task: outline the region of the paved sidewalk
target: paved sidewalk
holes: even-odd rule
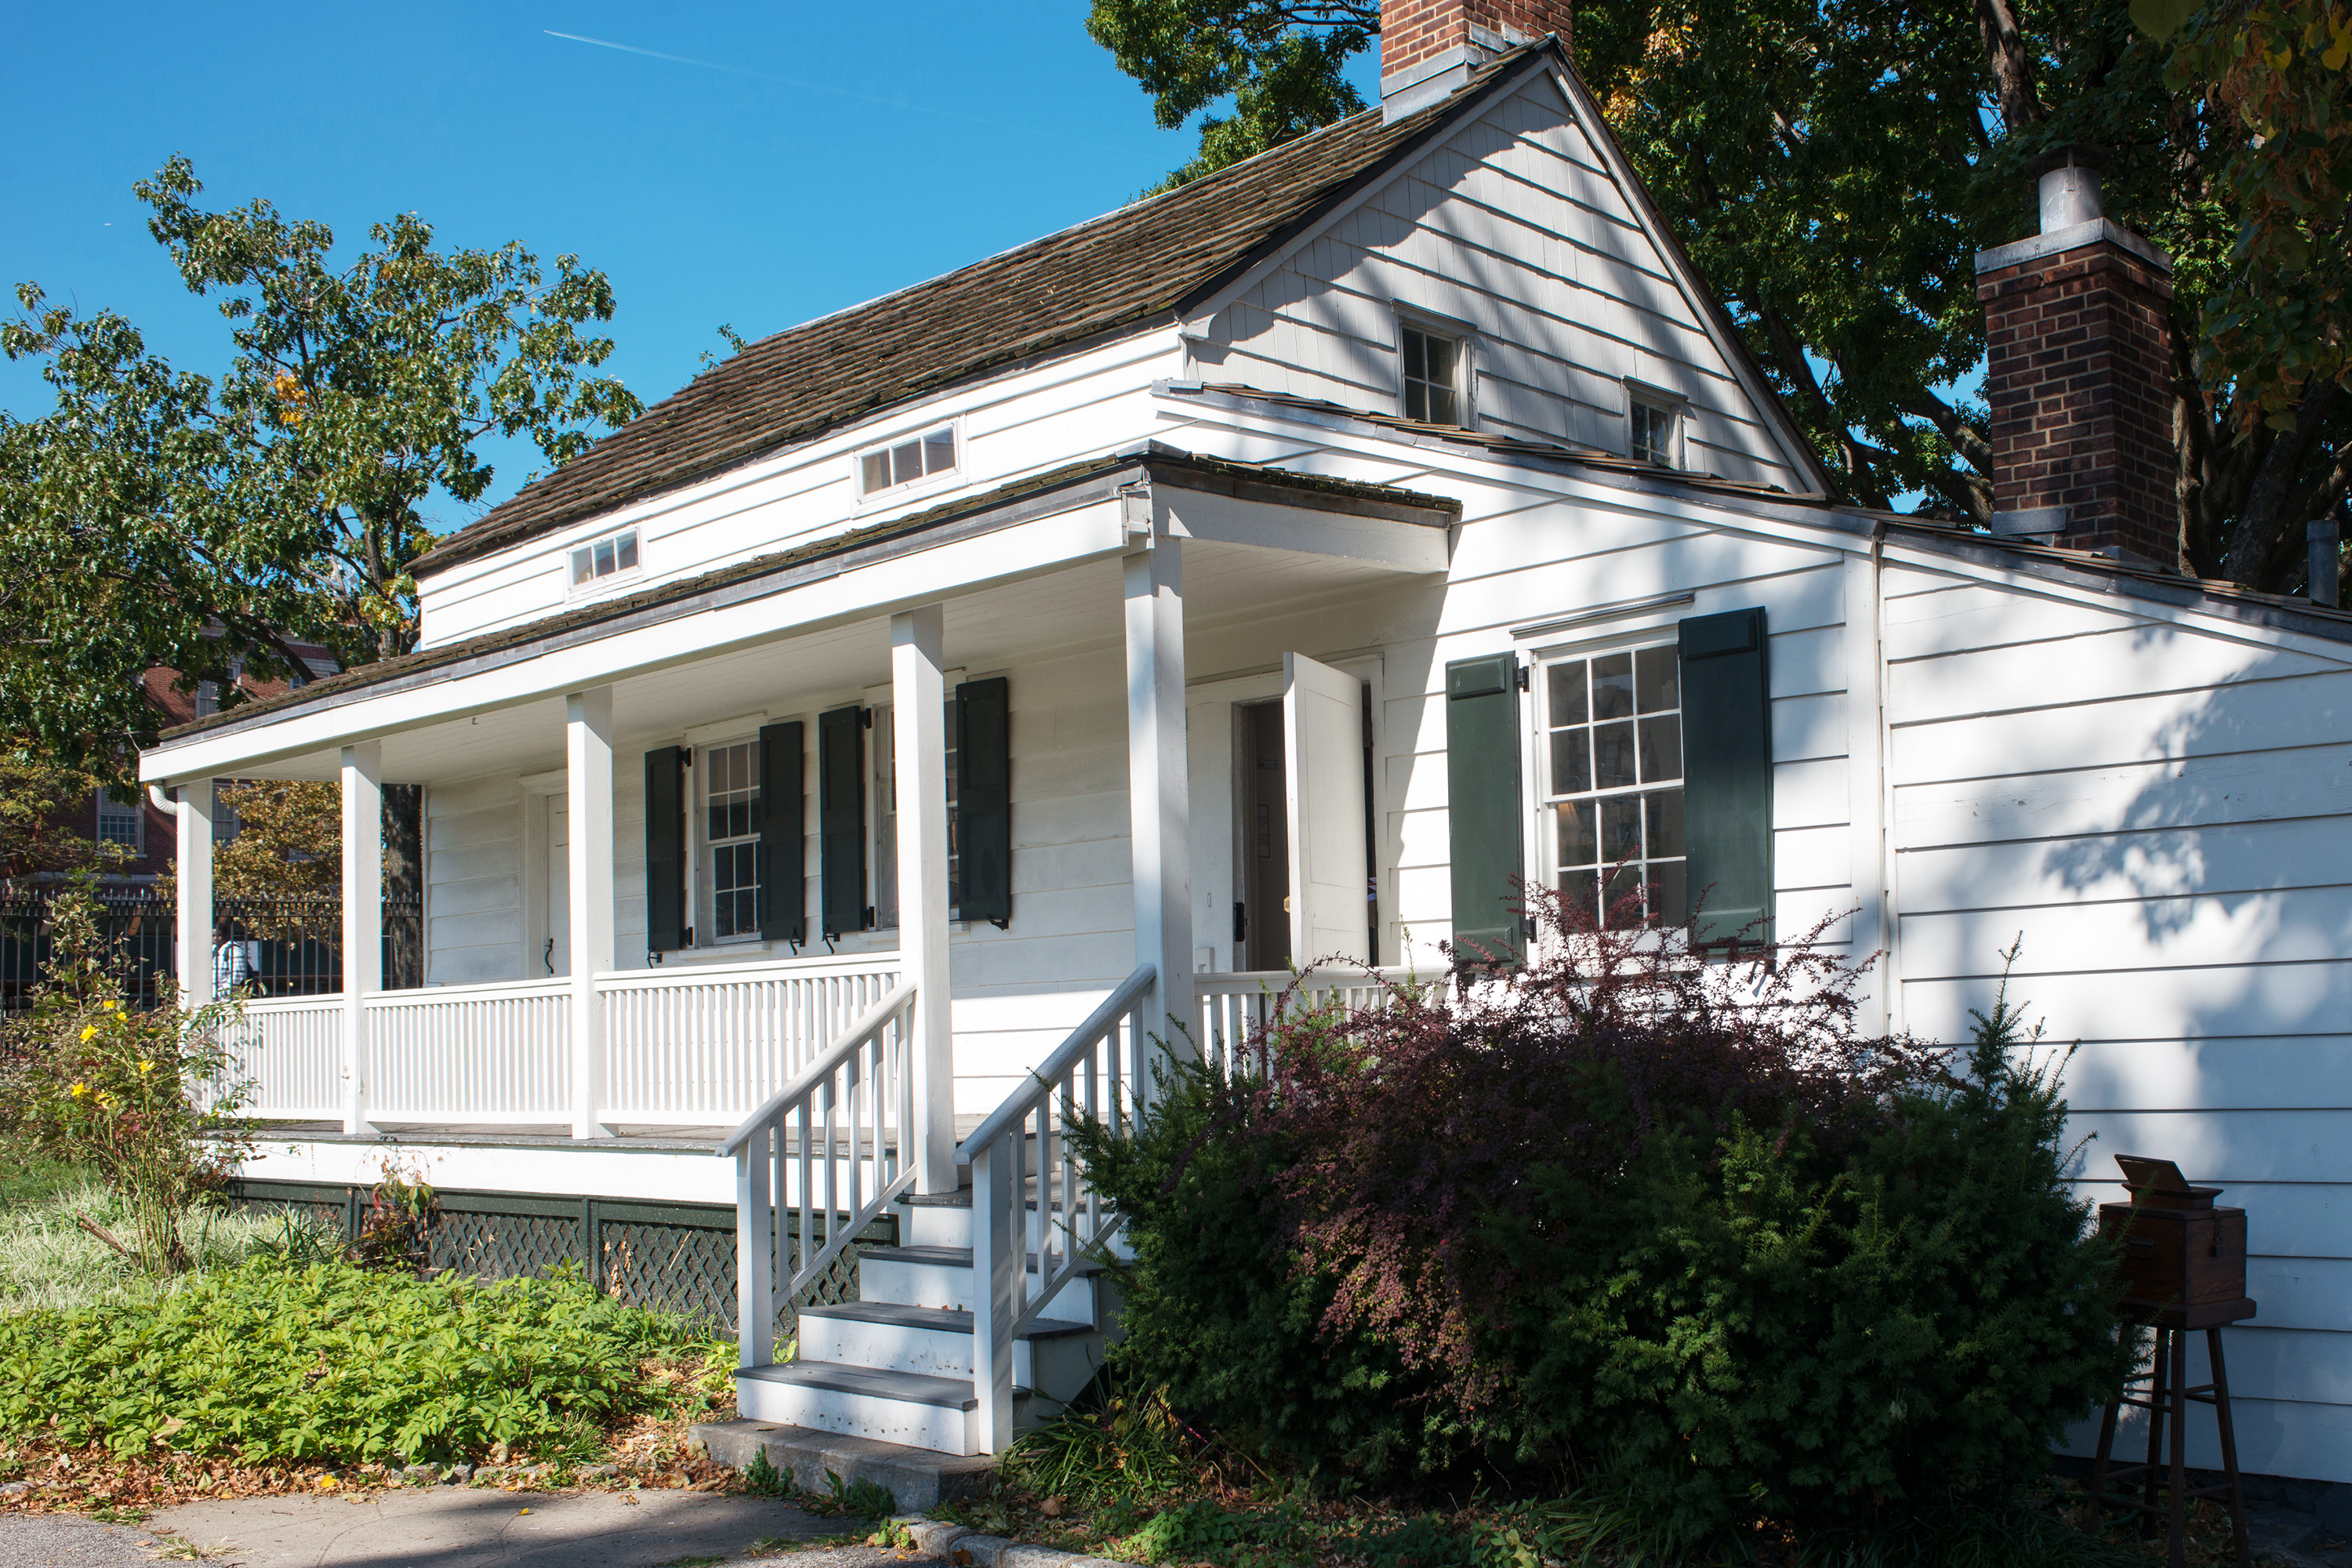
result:
[[[188,1542],[222,1568],[667,1568],[686,1561],[744,1561],[755,1541],[798,1542],[844,1533],[845,1521],[817,1518],[778,1500],[683,1491],[536,1493],[444,1487],[344,1496],[278,1497],[205,1502],[156,1511],[139,1527],[110,1526],[58,1516],[0,1516],[0,1568],[125,1568],[154,1562],[167,1539]],[[793,1554],[794,1568],[872,1568],[918,1561],[880,1548],[817,1548]]]

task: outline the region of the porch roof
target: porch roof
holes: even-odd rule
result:
[[[543,534],[572,521],[709,475],[957,381],[1064,347],[1180,314],[1398,161],[1459,121],[1549,47],[1534,43],[1500,55],[1451,97],[1391,123],[1376,107],[1166,193],[897,292],[755,342],[417,560],[420,576]]]
[[[148,755],[204,737],[260,728],[378,693],[446,679],[488,663],[506,664],[790,589],[854,569],[1110,500],[1138,484],[1443,531],[1460,520],[1461,502],[1450,498],[1192,454],[1157,443],[1031,476],[998,489],[626,595],[341,672],[273,697],[253,700],[169,730]]]

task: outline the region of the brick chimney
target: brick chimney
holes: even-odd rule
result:
[[[2074,146],[2046,156],[2039,168],[2040,233],[1977,255],[1977,293],[1988,319],[1988,399],[1995,499],[1994,533],[2101,551],[2144,564],[2180,570],[2182,559],[2174,481],[2170,364],[2164,323],[2172,295],[2170,260],[2158,246],[2102,215],[2097,149]]]
[[[1571,37],[1571,8],[1567,0],[1383,0],[1381,17],[1381,96],[1385,118],[1395,119],[1425,107],[1461,87],[1478,66],[1509,47],[1554,34],[1566,47]]]

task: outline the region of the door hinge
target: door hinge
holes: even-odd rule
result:
[[[1531,670],[1528,666],[1515,664],[1517,689],[1524,692],[1531,690]]]
[[[1247,907],[1245,902],[1237,901],[1233,906],[1232,939],[1236,944],[1244,942],[1247,937]],[[1236,968],[1240,967],[1239,955],[1236,953]]]

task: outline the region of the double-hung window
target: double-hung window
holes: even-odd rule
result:
[[[1669,642],[1556,659],[1543,666],[1544,797],[1549,869],[1561,894],[1602,921],[1651,918],[1675,923],[1684,918],[1687,902],[1683,741],[1676,646]]]
[[[872,851],[874,868],[872,886],[876,927],[888,930],[898,925],[897,792],[893,708],[880,704],[873,710],[872,743]],[[961,900],[958,837],[958,722],[956,703],[950,699],[945,709],[945,758],[947,819],[948,900],[950,919],[956,918]]]
[[[756,938],[761,934],[759,860],[760,822],[760,760],[758,745],[748,741],[729,744],[705,746],[700,752],[704,800],[700,918],[713,942]]]
[[[136,854],[142,852],[143,818],[136,796],[123,797],[110,790],[102,790],[98,797],[96,836],[100,843],[116,846]]]

